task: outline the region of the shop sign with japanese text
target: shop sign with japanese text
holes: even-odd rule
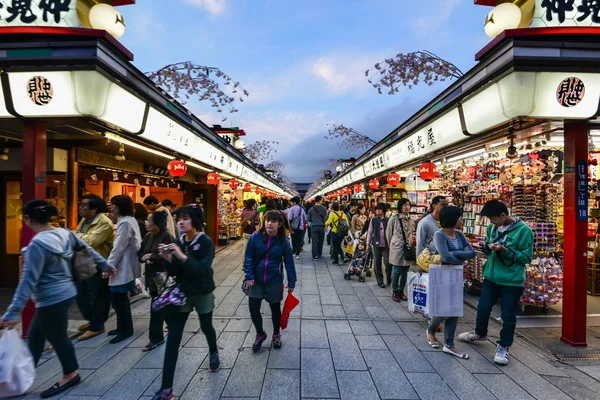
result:
[[[581,161],[577,161],[577,220],[582,221],[588,221],[588,164],[587,160],[583,161],[579,160]]]
[[[578,26],[585,27],[594,26],[600,26],[600,1],[596,0],[536,0],[534,15],[530,27]]]
[[[0,0],[0,26],[45,26],[78,28],[82,26],[78,17],[77,10],[77,0]]]
[[[371,176],[385,170],[386,168],[383,154],[381,154],[376,157],[363,164],[364,172],[366,176]]]

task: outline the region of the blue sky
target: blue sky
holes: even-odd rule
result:
[[[187,61],[221,68],[250,92],[250,96],[237,106],[240,112],[230,116],[223,126],[239,126],[247,131],[246,143],[264,139],[281,141],[275,158],[287,164],[286,172],[294,182],[311,182],[316,180],[316,173],[327,165],[328,160],[354,156],[334,142],[326,140],[327,124],[345,124],[376,139],[384,137],[440,92],[448,83],[407,89],[393,96],[378,94],[365,79],[364,71],[385,58],[399,53],[427,49],[451,61],[465,72],[475,64],[474,56],[489,40],[483,31],[483,23],[489,8],[474,5],[472,0],[222,0],[137,0],[137,4],[120,8],[126,19],[128,30],[120,41],[135,54],[135,65],[143,71],[152,71],[172,62]],[[219,123],[221,117],[211,112],[210,104],[191,102],[186,105],[208,124]]]

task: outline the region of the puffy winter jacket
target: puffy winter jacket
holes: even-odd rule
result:
[[[208,294],[214,291],[216,286],[214,281],[212,265],[214,257],[214,245],[211,239],[205,234],[200,232],[192,242],[187,245],[184,240],[186,234],[182,234],[177,244],[188,257],[185,262],[180,261],[177,257],[173,256],[171,263],[166,265],[169,276],[174,276],[176,282],[180,284],[180,288],[188,297]]]
[[[249,240],[246,249],[244,266],[245,280],[253,280],[258,284],[269,285],[283,282],[283,270],[284,264],[287,273],[288,287],[294,288],[296,281],[296,274],[292,248],[288,240],[277,237],[272,237],[259,231],[254,233]]]

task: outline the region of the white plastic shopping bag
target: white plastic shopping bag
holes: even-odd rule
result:
[[[408,307],[409,311],[426,315],[429,314],[428,291],[429,283],[429,273],[422,273],[408,272]]]
[[[463,293],[464,288],[463,265],[435,265],[431,264],[429,271],[429,279],[428,283],[429,297],[429,312],[431,317],[441,316],[442,317],[462,317],[464,312]]]
[[[0,398],[22,395],[32,386],[35,378],[35,367],[33,357],[30,352],[28,347],[15,330],[5,330],[0,339]]]

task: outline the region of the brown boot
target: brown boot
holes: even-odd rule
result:
[[[92,331],[88,330],[78,337],[78,340],[81,341],[87,340],[99,335],[105,332],[104,330],[98,331]]]
[[[401,295],[400,297],[400,292],[396,291],[394,291],[392,297],[395,302],[400,302],[400,301]]]
[[[80,325],[78,329],[80,332],[84,332],[88,330],[90,326],[90,323],[87,323]]]

